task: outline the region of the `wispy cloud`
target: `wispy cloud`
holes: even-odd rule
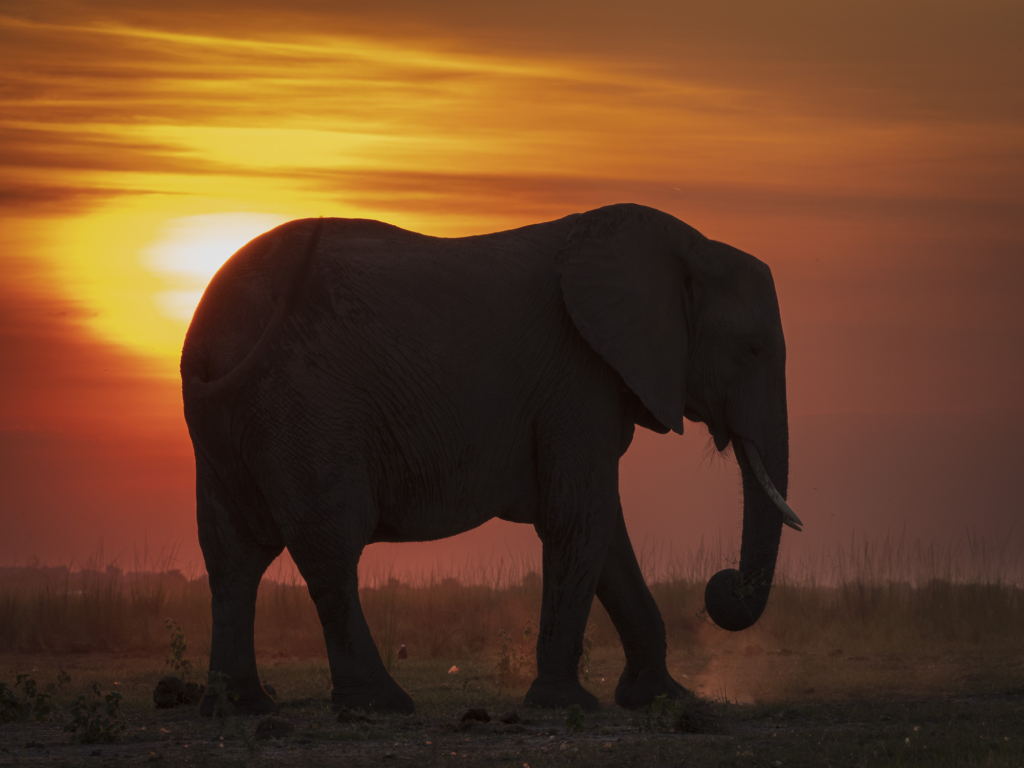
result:
[[[5,17],[0,23],[5,38],[4,143],[8,168],[61,168],[81,172],[302,176],[314,170],[498,175],[742,185],[879,195],[937,195],[944,181],[956,200],[966,191],[987,198],[1017,199],[1008,168],[1020,172],[1019,123],[1006,119],[1005,77],[971,65],[999,108],[935,116],[922,109],[892,112],[863,104],[863,92],[883,88],[871,54],[854,61],[846,38],[831,27],[824,32],[845,41],[832,53],[783,31],[792,48],[747,40],[762,56],[760,76],[750,74],[750,52],[737,56],[737,41],[724,38],[715,52],[707,39],[691,36],[674,51],[664,48],[663,31],[652,27],[652,49],[627,60],[616,45],[604,55],[584,41],[559,52],[549,44],[527,54],[510,41],[491,46],[497,32],[462,23],[444,27],[452,9],[444,9],[434,28],[400,37],[370,34],[371,18],[356,13],[360,34],[321,31],[342,26],[352,15],[319,15],[301,7],[281,16],[279,33],[268,16],[247,19],[241,26],[251,37],[236,37],[237,27],[212,22],[205,33],[191,32],[186,12],[149,18],[149,27],[108,19],[58,23]],[[900,80],[922,68],[897,61],[886,42],[893,80],[884,87],[913,102],[921,89]],[[811,84],[831,72],[831,89],[815,101],[793,83],[796,73]],[[736,19],[736,35],[750,38],[749,18]],[[606,9],[598,9],[596,18],[610,24]],[[382,8],[378,21],[382,26],[391,15]],[[707,55],[694,62],[695,49]]]

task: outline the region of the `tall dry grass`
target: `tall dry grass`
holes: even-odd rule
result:
[[[1024,553],[1007,545],[996,547],[971,538],[944,547],[903,541],[857,542],[781,564],[771,602],[760,622],[742,635],[743,642],[790,649],[843,647],[849,651],[895,652],[947,644],[1010,647],[1024,634]],[[0,568],[0,652],[111,652],[151,654],[166,653],[168,638],[163,621],[169,616],[182,624],[197,660],[208,656],[211,603],[205,574],[187,574],[169,567],[167,559],[147,569],[145,558],[126,574],[118,561],[104,563],[99,555],[79,568]],[[392,664],[399,644],[405,644],[412,656],[459,659],[495,654],[500,629],[516,635],[540,612],[541,578],[530,562],[508,560],[424,573],[413,579],[396,579],[391,570],[364,575],[361,602],[385,663]],[[643,553],[643,566],[664,617],[671,649],[685,650],[721,640],[721,633],[702,616],[704,585],[711,574],[730,563],[720,548],[702,546],[684,555],[667,556]],[[279,569],[264,580],[259,591],[256,634],[260,657],[322,657],[325,653],[318,616],[303,583]],[[596,647],[619,642],[608,616],[596,602],[590,621]]]

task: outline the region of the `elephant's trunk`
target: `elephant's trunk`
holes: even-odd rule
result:
[[[783,521],[795,526],[800,522],[784,502],[788,483],[788,435],[784,431],[778,443],[764,455],[764,465],[755,444],[751,440],[733,439],[734,450],[741,468],[744,496],[744,516],[739,570],[727,569],[716,573],[707,584],[705,592],[706,612],[719,627],[732,631],[740,631],[754,624],[766,607],[775,571]]]

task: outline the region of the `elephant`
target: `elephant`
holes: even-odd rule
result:
[[[600,702],[577,678],[585,626],[596,594],[621,637],[626,662],[614,695],[619,707],[645,707],[658,696],[692,697],[667,671],[665,626],[629,541],[619,497],[618,466],[637,427],[682,434],[685,419],[705,424],[719,452],[732,444],[743,478],[743,528],[739,567],[715,573],[705,588],[706,612],[724,630],[740,631],[758,620],[769,597],[784,522],[799,531],[801,523],[786,503],[789,451],[783,329],[771,270],[755,257],[706,237],[670,214],[635,204],[617,204],[509,231],[458,238],[430,237],[371,219],[297,219],[258,236],[228,259],[209,283],[187,330],[181,361],[184,412],[195,455],[198,532],[212,595],[211,673],[221,673],[242,712],[276,712],[257,675],[253,633],[257,587],[268,565],[287,547],[315,603],[329,656],[332,706],[411,714],[415,703],[382,664],[358,601],[357,563],[367,543],[430,541],[464,532],[495,518],[533,525],[542,543],[542,604],[536,653],[537,673],[525,697],[526,705],[596,709]]]

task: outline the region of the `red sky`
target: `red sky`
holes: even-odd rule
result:
[[[788,343],[792,452],[791,500],[807,529],[784,537],[784,552],[796,557],[887,534],[942,543],[961,541],[967,529],[992,542],[1020,541],[1024,360],[1024,62],[1021,5],[1013,2],[553,3],[482,4],[389,2],[331,3],[178,3],[173,6],[14,0],[0,14],[0,563],[82,561],[103,541],[107,555],[177,546],[180,559],[198,563],[190,448],[181,413],[176,358],[195,298],[218,263],[247,238],[284,219],[318,215],[373,217],[430,234],[459,235],[499,230],[625,200],[655,206],[768,262],[775,273]],[[731,460],[708,461],[704,428],[690,424],[683,438],[640,433],[621,470],[627,521],[636,544],[678,553],[712,539],[728,554],[738,546],[739,494]],[[496,523],[445,543],[372,548],[367,562],[419,567],[536,553],[533,530]]]

